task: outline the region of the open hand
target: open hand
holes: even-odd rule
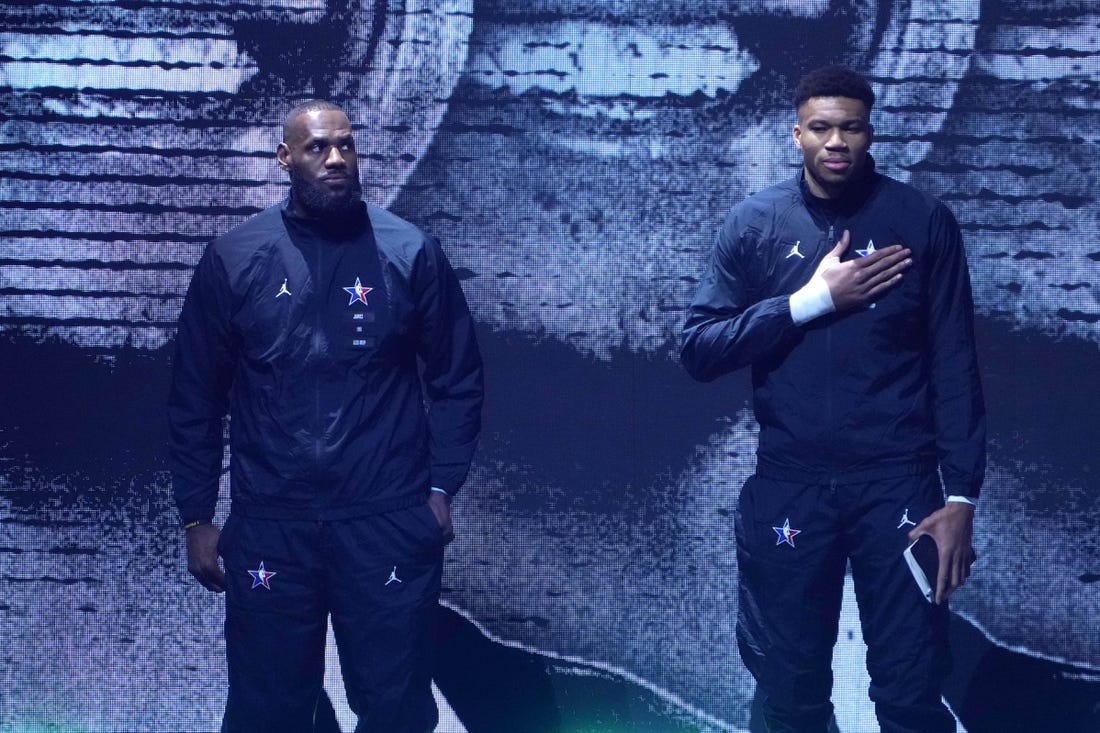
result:
[[[867,256],[841,262],[840,259],[847,250],[850,242],[850,232],[846,229],[834,249],[825,257],[819,270],[821,276],[826,282],[836,311],[841,312],[871,302],[887,290],[897,285],[902,280],[902,273],[912,265],[911,251],[897,244],[877,250]]]

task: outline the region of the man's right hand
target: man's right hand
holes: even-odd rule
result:
[[[843,262],[838,260],[849,249],[850,233],[846,229],[835,247],[826,257],[825,262],[834,257],[833,264],[821,270],[820,275],[827,285],[836,311],[842,312],[871,302],[884,292],[898,284],[902,278],[902,273],[912,265],[911,251],[897,244],[879,249],[868,255]]]
[[[224,592],[226,584],[226,576],[220,565],[217,547],[220,534],[219,528],[212,524],[201,524],[185,531],[188,562],[188,571],[208,590],[219,593]]]

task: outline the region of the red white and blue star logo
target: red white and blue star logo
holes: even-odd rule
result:
[[[792,547],[795,547],[794,541],[794,537],[802,531],[790,527],[789,518],[784,521],[783,527],[773,527],[778,536],[776,545],[780,545],[785,543]]]
[[[351,296],[348,305],[350,306],[357,302],[367,305],[366,295],[374,288],[362,285],[359,277],[357,277],[353,286],[346,287],[342,288]]]
[[[247,572],[252,576],[253,580],[252,589],[261,586],[271,591],[271,587],[268,581],[278,573],[266,570],[263,561],[261,561],[257,570],[248,570]]]

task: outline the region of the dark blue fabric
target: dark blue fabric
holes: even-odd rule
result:
[[[810,480],[825,476],[865,475],[869,472],[911,474],[913,465],[939,464],[947,494],[977,496],[984,476],[986,420],[974,344],[972,299],[963,242],[955,219],[945,205],[910,186],[873,172],[843,200],[833,203],[812,197],[797,177],[758,193],[732,209],[719,233],[712,259],[691,305],[683,332],[682,362],[692,376],[706,381],[751,364],[754,414],[760,425],[759,464]],[[859,256],[856,251],[902,244],[912,251],[913,264],[901,281],[870,306],[822,317],[800,327],[791,320],[788,296],[805,285],[846,229],[852,238],[845,260]]]
[[[228,579],[225,631],[230,690],[223,725],[224,733],[310,732],[323,684],[327,619],[331,615],[349,707],[359,716],[358,733],[428,733],[438,720],[431,688],[433,657],[433,624],[438,607],[444,542],[441,531],[429,507],[424,502],[408,509],[352,519],[328,521],[258,519],[232,515],[224,528],[220,545]],[[262,562],[267,583],[259,583],[256,574]]]
[[[940,686],[951,665],[947,647],[947,606],[927,603],[911,576],[902,555],[911,527],[944,505],[939,480],[935,473],[860,483],[798,483],[753,476],[742,490],[735,519],[740,583],[737,634],[741,657],[757,681],[764,717],[773,733],[825,733],[831,716],[832,656],[837,635],[846,565],[850,560],[871,678],[870,692],[883,733],[953,733],[956,724],[940,698]],[[779,533],[787,525],[789,542]]]
[[[272,517],[325,519],[356,516],[407,506],[435,485],[454,495],[465,480],[480,429],[482,370],[473,324],[460,285],[437,241],[385,210],[371,206],[357,228],[334,232],[292,219],[282,206],[270,208],[212,243],[197,265],[180,318],[168,412],[174,493],[183,521],[213,517],[222,455],[222,419],[230,413],[233,506]],[[360,299],[354,289],[357,282],[364,290]]]

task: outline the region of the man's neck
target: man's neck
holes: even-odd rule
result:
[[[802,177],[808,191],[814,198],[834,202],[838,201],[846,196],[852,191],[859,188],[867,176],[861,175],[856,179],[848,180],[834,186],[829,186],[814,178],[805,165],[802,170]]]
[[[812,200],[819,202],[827,207],[842,207],[855,200],[859,200],[869,189],[875,174],[875,167],[873,161],[868,157],[868,164],[856,178],[846,181],[841,185],[830,187],[823,186],[819,181],[815,180],[804,165],[801,174],[801,184],[805,194]]]

